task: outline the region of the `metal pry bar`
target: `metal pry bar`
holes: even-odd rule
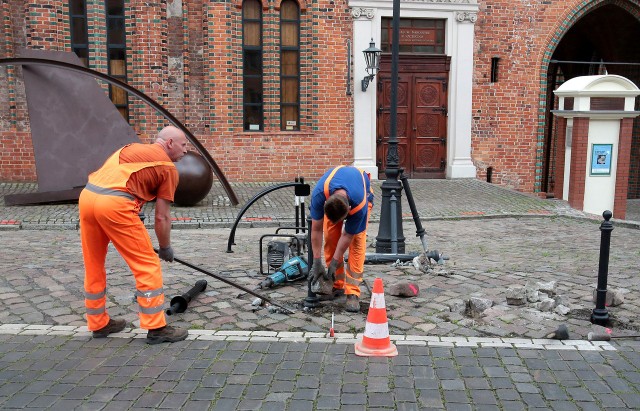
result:
[[[196,270],[232,286],[238,288],[247,293],[260,298],[269,303],[284,310],[289,313],[294,314],[295,312],[290,309],[283,306],[275,302],[267,297],[260,294],[252,290],[251,289],[235,283],[225,278],[218,275],[212,273],[204,269],[187,262],[178,258],[174,257],[175,261],[188,267]],[[154,250],[157,254],[159,251],[154,248]]]

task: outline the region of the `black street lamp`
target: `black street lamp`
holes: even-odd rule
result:
[[[362,91],[366,92],[369,84],[374,78],[379,69],[380,55],[382,51],[375,47],[375,43],[372,37],[369,48],[363,50],[364,55],[366,64],[366,71],[368,75],[363,78],[362,82]]]
[[[402,223],[401,194],[403,187],[399,179],[403,170],[399,168],[399,163],[397,129],[397,109],[398,103],[397,99],[398,79],[399,51],[400,0],[393,0],[392,41],[391,87],[390,100],[390,132],[388,144],[385,173],[386,179],[381,186],[382,193],[381,212],[379,230],[376,240],[376,253],[405,253],[405,239],[403,233]]]

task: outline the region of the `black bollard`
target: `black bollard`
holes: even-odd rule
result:
[[[170,307],[165,311],[167,315],[171,315],[176,313],[180,313],[184,312],[187,308],[189,302],[195,297],[206,289],[207,284],[207,280],[200,280],[196,282],[195,286],[186,293],[180,296],[173,297],[170,303]]]
[[[600,226],[601,234],[601,240],[599,262],[598,278],[596,294],[596,306],[593,310],[591,317],[591,323],[603,326],[607,325],[609,321],[609,315],[605,305],[607,289],[608,266],[609,262],[610,245],[611,233],[614,229],[613,224],[609,221],[612,217],[612,212],[606,209],[603,213],[604,220]]]
[[[321,304],[319,303],[320,299],[311,289],[312,278],[309,274],[308,281],[308,293],[307,297],[303,301],[304,307],[310,308],[314,308]],[[311,216],[308,216],[306,222],[307,220],[307,249],[309,265],[309,273],[311,273],[312,266],[313,262],[313,251],[311,243],[311,237],[312,221]]]

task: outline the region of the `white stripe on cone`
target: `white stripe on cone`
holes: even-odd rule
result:
[[[364,336],[373,339],[381,339],[389,337],[388,323],[379,324],[367,322],[365,326]]]
[[[385,301],[383,293],[373,293],[371,297],[370,308],[373,308],[386,309]]]

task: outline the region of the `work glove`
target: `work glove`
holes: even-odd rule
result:
[[[158,254],[159,258],[165,261],[169,262],[173,262],[174,260],[174,252],[171,246],[167,246],[169,247],[161,247]]]
[[[311,279],[312,283],[316,283],[320,277],[322,277],[326,280],[330,279],[326,272],[322,261],[321,258],[314,258],[313,261],[311,271]]]
[[[339,261],[335,259],[332,259],[332,260],[328,267],[328,271],[327,276],[332,279],[335,283],[336,273],[337,269],[341,268],[344,265],[343,261]]]

